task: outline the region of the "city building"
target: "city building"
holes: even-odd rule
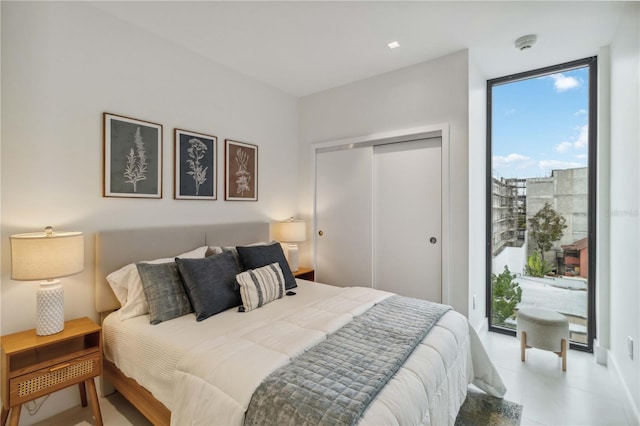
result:
[[[526,178],[526,222],[548,203],[560,215],[564,218],[566,227],[560,240],[554,244],[554,253],[545,253],[545,259],[556,264],[558,275],[565,275],[565,266],[566,256],[562,253],[565,247],[573,253],[568,257],[580,259],[585,257],[587,252],[588,222],[588,167],[560,170],[553,170],[551,176],[540,178]],[[581,273],[575,273],[574,261],[570,259],[571,264],[568,271],[570,275],[578,275],[586,278],[588,271],[586,260],[583,267],[578,267]],[[535,249],[535,242],[530,237],[527,250],[529,254]],[[581,256],[572,254],[577,250],[585,253]]]
[[[525,241],[526,221],[526,206],[527,202],[526,185],[526,179],[516,178],[501,178],[493,177],[492,190],[492,253],[494,257],[500,254],[505,247],[522,247]]]

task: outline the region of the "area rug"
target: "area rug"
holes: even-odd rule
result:
[[[456,419],[455,426],[515,426],[520,425],[522,410],[522,405],[502,399],[496,398],[479,391],[468,389],[468,393],[466,399],[461,408]]]

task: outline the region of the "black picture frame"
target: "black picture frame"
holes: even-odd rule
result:
[[[151,198],[162,198],[162,136],[163,132],[161,124],[109,113],[103,113],[103,197]]]
[[[174,132],[174,199],[203,200],[217,200],[217,140],[216,136],[184,130],[176,128]]]

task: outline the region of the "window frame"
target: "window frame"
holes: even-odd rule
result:
[[[588,202],[588,262],[589,272],[587,288],[587,345],[571,342],[570,348],[593,353],[593,342],[596,337],[596,253],[597,162],[597,84],[598,80],[597,67],[597,56],[593,56],[556,65],[497,78],[487,80],[486,127],[486,235],[485,239],[486,253],[486,311],[489,331],[516,336],[516,331],[492,325],[492,258],[493,254],[492,233],[492,219],[493,215],[492,202],[492,187],[493,183],[492,168],[492,87],[569,70],[587,67],[589,72],[588,101],[588,124],[589,128],[588,141],[588,189],[589,193]]]

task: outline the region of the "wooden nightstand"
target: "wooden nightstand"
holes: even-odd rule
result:
[[[35,329],[0,337],[1,352],[2,384],[1,392],[2,400],[1,425],[5,425],[10,409],[11,413],[10,426],[18,426],[22,404],[72,385],[79,384],[82,406],[87,406],[87,398],[85,384],[88,388],[90,400],[96,425],[103,425],[95,384],[93,378],[101,374],[102,366],[101,327],[86,317],[65,322],[65,327],[62,332],[47,336],[37,336]]]
[[[314,281],[315,277],[315,273],[314,269],[310,268],[299,267],[298,271],[293,272],[294,277],[310,281]]]

